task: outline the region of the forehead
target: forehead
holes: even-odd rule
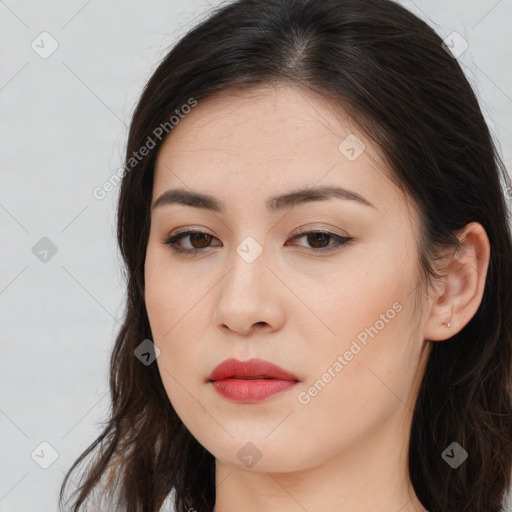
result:
[[[219,151],[226,152],[239,150],[239,155],[247,154],[249,149],[258,150],[262,158],[287,157],[289,148],[293,148],[295,153],[306,153],[315,149],[323,142],[326,149],[334,140],[324,138],[326,134],[336,132],[335,139],[356,129],[349,117],[340,108],[334,113],[334,105],[325,99],[302,88],[280,85],[251,87],[247,90],[233,89],[217,93],[198,102],[197,106],[176,125],[164,142],[160,150],[160,155],[172,152],[174,157],[178,157],[182,152],[193,151]],[[250,151],[253,157],[256,151]]]
[[[397,192],[386,177],[387,169],[379,149],[344,111],[322,97],[305,89],[288,86],[260,86],[245,90],[232,90],[213,95],[201,101],[175,125],[160,148],[155,168],[154,197],[171,187],[183,187],[205,192],[217,191],[221,196],[235,191],[243,195],[261,191],[269,195],[299,187],[313,187],[317,185],[339,185],[359,192],[366,197],[375,197],[375,202],[389,202]],[[343,151],[355,143],[354,151],[347,156]]]

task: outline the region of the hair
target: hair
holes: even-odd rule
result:
[[[117,238],[125,266],[127,297],[124,319],[111,354],[110,371],[111,412],[100,435],[77,459],[62,482],[59,505],[72,472],[91,455],[96,453],[74,494],[71,511],[78,512],[100,483],[125,511],[157,512],[171,492],[176,511],[212,512],[215,500],[215,458],[186,429],[166,395],[156,363],[145,367],[133,354],[143,339],[152,338],[144,300],[144,264],[149,232],[155,160],[164,138],[159,139],[146,157],[133,162],[133,156],[191,97],[199,102],[212,94],[280,83],[309,89],[343,108],[381,150],[395,180],[420,212],[421,228],[418,237],[418,266],[427,283],[439,277],[433,264],[445,247],[459,247],[457,235],[472,220],[483,225],[492,246],[483,297],[477,312],[463,329],[444,342],[432,343],[412,417],[408,467],[413,488],[424,507],[433,512],[500,512],[510,483],[512,460],[512,249],[510,219],[502,182],[509,177],[483,116],[476,97],[459,64],[430,26],[392,0],[236,0],[217,7],[173,46],[148,81],[132,116],[125,159],[130,168],[121,181],[117,217]],[[454,470],[440,456],[453,441],[458,443],[470,454],[467,460]]]

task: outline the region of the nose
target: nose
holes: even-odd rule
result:
[[[234,253],[232,260],[232,267],[222,280],[218,288],[219,292],[217,303],[212,319],[215,325],[223,334],[234,333],[244,336],[248,336],[255,332],[270,333],[281,329],[285,322],[285,314],[283,300],[284,289],[274,272],[269,269],[265,251],[253,261],[249,263],[238,254]]]

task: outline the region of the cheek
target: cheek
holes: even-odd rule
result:
[[[365,416],[357,411],[365,403],[385,402],[389,399],[396,400],[391,390],[396,390],[404,399],[411,387],[421,349],[421,340],[414,340],[415,327],[410,319],[414,318],[415,274],[412,258],[406,263],[400,262],[395,253],[395,258],[380,256],[370,263],[366,261],[358,270],[355,266],[342,275],[344,279],[323,287],[316,297],[310,293],[309,299],[324,324],[321,336],[310,336],[304,350],[304,361],[310,361],[308,376],[308,385],[318,382],[322,397],[318,400],[326,408],[329,402],[343,403],[353,411],[354,417]],[[329,373],[337,375],[333,379]]]
[[[339,321],[331,323],[338,335],[329,343],[318,344],[313,351],[309,346],[303,355],[304,361],[309,361],[308,379],[298,392],[297,401],[304,405],[297,408],[295,428],[309,432],[302,447],[304,455],[317,451],[317,458],[327,457],[333,449],[344,449],[364,438],[371,439],[371,433],[379,431],[389,418],[394,417],[391,428],[402,428],[403,415],[412,409],[416,391],[414,387],[420,344],[410,340],[413,330],[410,324],[412,304],[406,297],[387,292],[382,294],[381,301],[367,302],[360,304],[345,301],[345,311],[338,315]],[[324,443],[318,443],[318,439],[323,439]]]
[[[187,397],[186,389],[195,394],[196,387],[203,382],[204,349],[195,341],[204,337],[205,328],[211,320],[206,309],[200,301],[205,291],[194,285],[194,281],[190,277],[171,268],[168,255],[159,248],[149,247],[147,252],[145,267],[145,303],[153,341],[160,351],[157,363],[167,393],[173,404]]]
[[[159,355],[156,361],[165,391],[174,409],[183,422],[188,424],[187,419],[189,415],[198,415],[201,411],[195,409],[197,389],[202,377],[198,371],[198,363],[201,357],[198,346],[194,341],[197,337],[197,322],[187,322],[195,311],[187,305],[176,288],[170,287],[163,279],[159,279],[157,274],[151,271],[146,288],[146,305],[153,341],[160,351]]]
[[[309,339],[308,343],[316,350],[320,350],[332,354],[349,349],[351,341],[357,337],[363,343],[372,336],[369,331],[388,332],[396,327],[396,318],[401,315],[396,310],[402,308],[408,289],[407,281],[408,269],[402,268],[401,272],[391,264],[380,261],[369,263],[362,259],[358,262],[350,263],[350,268],[344,268],[338,275],[334,273],[319,286],[303,292],[303,296],[308,297],[307,302],[312,305],[310,317],[315,316],[320,335]]]
[[[187,296],[190,292],[190,286],[187,291],[180,282],[179,277],[171,267],[169,255],[166,248],[158,247],[151,239],[146,253],[145,270],[145,304],[153,336],[160,338],[170,335],[175,325],[184,313],[182,309],[186,308]]]

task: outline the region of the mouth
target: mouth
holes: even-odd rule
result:
[[[257,358],[253,358],[246,361],[242,361],[232,358],[230,358],[217,365],[207,378],[208,382],[216,381],[220,381],[228,379],[247,380],[269,380],[273,379],[278,380],[299,382],[299,378],[276,364]]]
[[[217,366],[211,373],[207,380],[220,395],[233,402],[248,404],[260,402],[290,389],[300,381],[295,375],[272,363],[259,359],[251,359],[247,361],[241,361],[234,359],[228,359]]]

